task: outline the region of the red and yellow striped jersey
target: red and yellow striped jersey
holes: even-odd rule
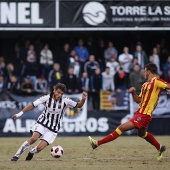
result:
[[[139,95],[140,98],[141,96],[141,103],[139,105],[137,112],[139,113],[146,114],[150,116],[152,116],[152,113],[156,106],[158,102],[159,97],[162,90],[166,88],[168,83],[163,80],[156,77],[155,77],[150,80],[151,81],[145,82],[142,86],[141,91]]]

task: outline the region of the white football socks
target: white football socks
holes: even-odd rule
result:
[[[30,146],[30,144],[26,141],[25,141],[18,150],[15,155],[15,156],[19,158],[21,154],[25,152]]]
[[[37,148],[37,146],[36,146],[30,150],[30,154],[31,153],[33,154],[38,153]]]

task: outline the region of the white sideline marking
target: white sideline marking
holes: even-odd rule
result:
[[[57,161],[55,160],[63,161],[67,161],[71,160],[72,161],[83,160],[126,160],[124,158],[52,158],[50,159],[35,159],[33,160],[42,161],[54,161],[52,160]],[[140,158],[136,159],[137,158],[131,158],[129,159],[130,158],[126,159],[127,160],[142,160]]]
[[[133,157],[129,158],[130,157],[126,158],[113,158],[115,157],[111,158],[113,157],[105,158],[100,158],[102,157],[98,158],[92,158],[86,157],[84,158],[53,158],[45,159],[41,158],[43,159],[39,159],[33,158],[32,162],[33,161],[78,161],[83,160],[81,161],[86,160],[115,160],[119,161],[119,160],[134,161],[145,161],[154,160],[154,158],[146,159],[141,159],[140,157],[138,158]],[[20,159],[16,162],[20,161],[29,162],[31,161],[25,161],[25,159]],[[9,161],[11,160],[9,159],[5,160],[0,160],[0,162]],[[166,159],[169,157],[165,156],[164,155],[164,159]]]

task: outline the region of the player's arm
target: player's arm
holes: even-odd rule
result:
[[[167,94],[169,94],[170,96],[170,84],[167,84],[167,87],[165,88],[167,92]]]
[[[164,89],[167,91],[167,94],[170,94],[170,84],[163,80],[158,78],[157,80],[156,78],[156,84],[159,88]]]
[[[87,93],[85,92],[83,92],[82,95],[82,99],[78,102],[76,107],[79,108],[81,108],[84,104],[87,97]]]
[[[17,118],[18,118],[23,114],[28,111],[34,108],[34,106],[32,102],[31,104],[30,104],[24,108],[21,112],[18,113],[13,115],[12,118],[16,119]]]
[[[131,93],[133,98],[136,103],[140,103],[141,101],[141,97],[139,97],[136,93],[136,91],[134,87],[132,87],[127,91],[130,93]]]
[[[16,119],[17,118],[18,118],[24,114],[26,112],[27,112],[40,104],[44,103],[45,101],[49,99],[49,96],[47,95],[45,95],[41,97],[36,100],[32,103],[25,107],[22,111],[18,113],[13,115],[12,118]]]

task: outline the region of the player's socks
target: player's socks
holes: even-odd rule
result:
[[[18,157],[19,158],[21,154],[25,152],[30,146],[30,144],[26,141],[25,141],[18,150],[15,155],[15,157]]]
[[[30,150],[30,154],[31,152],[33,154],[39,152],[37,150],[37,146],[33,148]]]
[[[155,146],[158,151],[160,150],[161,145],[160,144],[151,133],[147,132],[146,133],[143,137],[146,141]]]
[[[100,140],[98,140],[98,146],[103,144],[106,143],[107,143],[114,140],[119,137],[122,133],[120,130],[120,129],[117,128],[116,130],[107,136]]]

